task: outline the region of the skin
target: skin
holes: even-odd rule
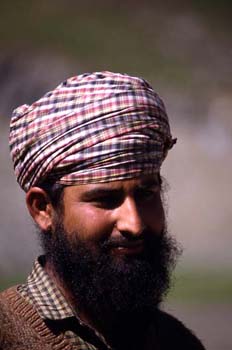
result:
[[[98,254],[98,243],[103,241],[109,240],[113,243],[110,252],[116,259],[122,259],[126,256],[132,257],[142,253],[144,248],[143,243],[143,234],[146,230],[152,234],[161,234],[164,226],[164,213],[161,198],[161,187],[159,174],[155,174],[134,179],[98,184],[77,185],[65,187],[64,192],[62,209],[63,223],[64,228],[71,240],[75,239],[74,235],[78,234],[78,238],[88,243],[94,253]],[[38,187],[32,187],[28,192],[26,196],[26,200],[29,212],[39,227],[45,232],[51,231],[45,234],[51,234],[54,230],[54,220],[58,214],[50,201],[49,197],[45,191]],[[63,285],[52,266],[47,264],[45,269],[58,285],[67,299],[71,304],[75,304],[71,294]],[[99,327],[83,311],[80,315],[83,321],[97,329]]]
[[[72,240],[73,232],[78,232],[78,238],[90,242],[93,247],[97,246],[97,242],[103,241],[110,238],[116,241],[115,245],[112,249],[113,253],[124,254],[133,254],[139,244],[131,242],[142,240],[143,231],[147,229],[156,234],[162,232],[164,221],[164,213],[160,194],[161,188],[159,174],[149,175],[134,179],[117,181],[108,183],[79,185],[69,186],[64,189],[63,204],[63,226]],[[26,200],[29,211],[34,220],[42,230],[47,231],[52,228],[56,212],[51,203],[49,197],[43,189],[37,187],[33,187],[27,192]],[[117,243],[123,242],[124,247]]]

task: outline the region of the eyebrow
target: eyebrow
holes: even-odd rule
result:
[[[157,186],[161,186],[162,182],[161,178],[157,178],[159,177],[155,178],[154,178],[146,180],[143,183],[142,181],[141,187],[150,187]]]
[[[118,195],[123,194],[123,189],[122,187],[116,188],[111,188],[107,186],[102,185],[102,187],[94,188],[90,189],[87,191],[81,194],[81,199],[84,200],[90,200],[98,197],[110,195]],[[155,179],[156,178],[151,178],[153,179],[145,180],[144,183],[139,184],[141,185],[136,186],[135,190],[140,188],[141,189],[145,189],[153,187],[161,187],[161,183],[159,180],[159,178]]]
[[[82,192],[81,199],[84,200],[90,200],[99,197],[103,197],[109,195],[118,195],[123,193],[123,192],[122,188],[115,189],[109,188],[93,188],[95,189],[91,189],[83,193]]]

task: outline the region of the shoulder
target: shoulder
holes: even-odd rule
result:
[[[10,302],[13,296],[16,295],[17,295],[17,286],[14,286],[1,292],[0,293],[0,311],[1,311],[0,315],[1,317],[1,313],[9,308]]]
[[[180,321],[176,318],[169,314],[163,311],[159,310],[156,316],[156,324],[157,334],[160,344],[162,344],[162,349],[170,349],[187,350],[185,349],[192,350],[205,350],[205,349],[200,340],[195,336],[193,332],[189,329]]]
[[[12,326],[12,314],[13,314],[10,300],[13,294],[16,293],[16,287],[12,287],[0,293],[0,349],[5,343],[5,339],[12,329],[11,324]]]
[[[0,324],[1,334],[5,333],[9,333],[9,330],[14,328],[17,329],[19,325],[22,325],[23,321],[27,315],[27,314],[31,314],[32,306],[27,303],[18,291],[18,286],[14,286],[0,293]]]
[[[19,297],[19,295],[17,291],[18,287],[17,285],[15,286],[13,286],[1,292],[0,293],[0,303],[1,307],[3,307],[11,303],[15,298]]]
[[[39,331],[43,325],[42,320],[39,319],[39,316],[32,306],[21,296],[17,289],[17,286],[15,286],[0,293],[0,350],[23,350],[42,349],[44,350],[50,348],[43,341],[39,339],[37,327]]]
[[[12,321],[14,312],[14,305],[20,298],[20,296],[17,291],[17,286],[14,286],[1,292],[0,293],[0,329],[1,331],[6,328],[9,322]]]

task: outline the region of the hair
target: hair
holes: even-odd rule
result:
[[[37,186],[44,190],[46,192],[50,199],[51,203],[55,209],[59,209],[62,208],[63,202],[64,189],[66,186],[62,184],[60,184],[50,180],[45,180],[40,183]]]

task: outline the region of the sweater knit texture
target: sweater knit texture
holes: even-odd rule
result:
[[[55,328],[50,327],[40,316],[33,306],[19,294],[16,287],[13,287],[0,294],[0,350],[49,350],[53,349],[58,350],[62,350],[75,349],[82,350],[83,346],[75,346],[69,339],[64,337],[64,333],[59,331],[59,327]],[[155,330],[150,330],[148,340],[144,346],[144,350],[168,350],[172,349],[185,350],[204,350],[204,348],[196,337],[180,322],[171,316],[159,310]],[[93,341],[93,349],[103,350],[108,348],[104,344],[99,341],[97,346]]]

